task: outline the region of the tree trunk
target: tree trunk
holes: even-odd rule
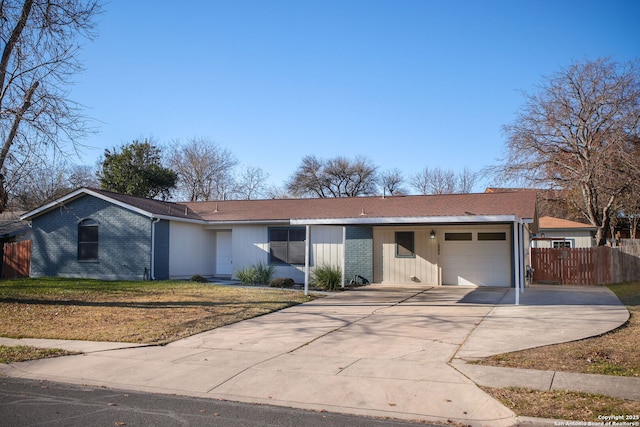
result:
[[[40,82],[36,81],[32,85],[27,91],[24,97],[22,106],[19,111],[15,114],[10,132],[4,142],[1,150],[0,151],[0,169],[3,168],[10,149],[17,135],[19,127],[24,115],[30,107],[32,98],[36,89],[38,88]],[[0,213],[4,211],[7,203],[7,193],[5,187],[5,181],[3,176],[0,180]]]

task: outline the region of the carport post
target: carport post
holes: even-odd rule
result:
[[[309,282],[310,270],[309,272],[310,250],[310,226],[306,224],[305,247],[305,268],[304,272],[305,276],[304,281],[304,295],[308,295]]]
[[[515,299],[515,305],[519,305],[520,301],[520,292],[524,293],[525,278],[524,277],[524,249],[524,237],[524,223],[522,219],[520,219],[514,222],[513,234],[514,248],[514,263]]]
[[[520,229],[519,225],[516,220],[513,225],[514,258],[513,261],[514,275],[515,305],[519,305],[520,289],[520,249],[519,251],[520,243]]]
[[[521,243],[520,257],[519,259],[520,261],[519,269],[520,275],[520,292],[524,294],[526,282],[525,277],[525,250],[524,221],[520,218],[519,225],[519,239]]]

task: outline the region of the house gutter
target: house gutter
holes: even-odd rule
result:
[[[290,219],[291,225],[352,225],[361,224],[365,225],[406,224],[426,223],[433,224],[450,224],[489,223],[512,223],[520,220],[516,215],[467,215],[463,216],[443,216],[421,217],[374,217],[352,218],[329,218],[307,219]]]

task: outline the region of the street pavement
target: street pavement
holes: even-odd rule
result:
[[[125,391],[105,388],[5,377],[0,379],[0,419],[3,427],[53,426],[82,427],[90,426],[94,427],[133,426],[173,427],[177,426],[206,427],[214,426],[235,427],[265,426],[320,427],[439,427],[434,424],[427,424],[332,413],[325,411],[310,411],[278,406],[249,404],[215,399]]]
[[[140,391],[200,397],[404,420],[442,423],[453,422],[475,426],[511,426],[525,423],[476,385],[507,384],[509,378],[541,387],[569,386],[585,377],[541,380],[547,374],[534,371],[521,377],[496,368],[466,364],[471,360],[501,353],[598,335],[622,325],[629,317],[628,311],[606,287],[535,286],[526,289],[518,306],[513,305],[515,289],[408,285],[371,285],[355,290],[342,292],[270,314],[223,327],[162,346],[123,347],[118,343],[93,349],[94,343],[72,343],[85,354],[0,366],[0,372],[10,376]],[[638,381],[625,385],[632,390],[640,390]],[[0,338],[0,344],[17,342]],[[66,348],[59,341],[55,347]],[[28,345],[30,340],[18,340]]]

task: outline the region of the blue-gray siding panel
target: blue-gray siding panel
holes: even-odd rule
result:
[[[150,272],[151,249],[151,219],[98,198],[87,195],[33,219],[33,237],[31,272],[32,277],[48,276],[79,277],[111,279],[141,279]],[[78,223],[87,217],[99,222],[99,261],[79,261],[77,257]]]
[[[169,255],[170,251],[169,246],[169,235],[170,223],[166,220],[161,220],[155,224],[155,237],[154,264],[155,273],[153,278],[159,280],[164,280],[169,279]]]
[[[370,226],[346,226],[345,256],[345,279],[348,283],[357,275],[364,277],[371,283],[373,279],[373,228]]]

